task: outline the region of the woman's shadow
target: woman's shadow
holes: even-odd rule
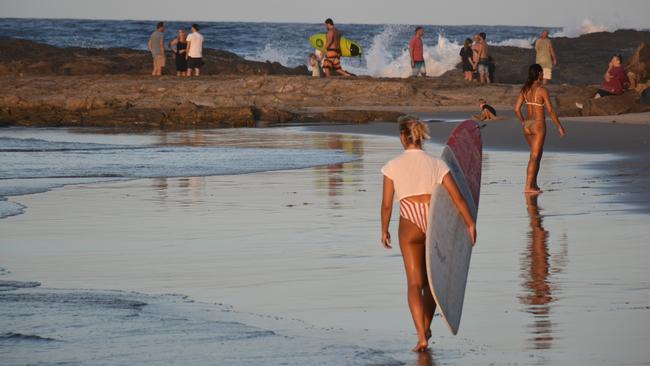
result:
[[[551,272],[549,259],[548,240],[550,233],[543,226],[544,218],[538,205],[538,194],[525,194],[530,227],[527,246],[521,257],[521,270],[520,275],[523,279],[524,292],[519,298],[521,303],[525,305],[525,310],[533,316],[533,322],[528,326],[530,335],[531,349],[550,349],[552,345],[553,335],[550,304],[554,301],[550,279]]]

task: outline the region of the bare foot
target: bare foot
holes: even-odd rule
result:
[[[425,333],[425,337],[427,340],[427,341],[431,338],[432,334],[430,329],[428,329]]]
[[[412,350],[414,352],[424,352],[428,350],[428,341],[426,340],[420,340]]]

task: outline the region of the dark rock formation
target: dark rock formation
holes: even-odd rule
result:
[[[593,116],[616,115],[631,112],[638,99],[638,95],[633,91],[628,91],[623,94],[615,96],[609,96],[596,99],[591,98],[584,101],[583,105],[582,115],[587,116]]]
[[[613,55],[621,53],[626,61],[635,55],[635,51],[643,42],[650,43],[650,32],[646,31],[626,30],[619,30],[614,32],[601,32],[588,34],[575,38],[560,37],[551,39],[559,61],[553,72],[553,84],[587,85],[600,83],[604,74]],[[527,68],[535,62],[535,49],[527,49],[505,46],[490,46],[490,53],[496,65],[495,83],[522,84],[527,76]],[[643,56],[645,60],[649,60],[647,56]]]
[[[151,56],[148,52],[122,48],[95,49],[91,48],[61,48],[28,40],[8,38],[0,38],[0,75],[92,75],[115,74],[147,74],[151,72]],[[205,65],[202,71],[206,74],[230,74],[249,75],[272,74],[295,75],[305,75],[309,73],[305,66],[290,68],[283,66],[276,62],[260,62],[247,60],[233,53],[219,50],[205,49],[204,54]],[[165,74],[171,75],[175,74],[174,63],[171,53],[168,53]]]

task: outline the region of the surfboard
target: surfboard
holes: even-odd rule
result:
[[[344,57],[356,57],[362,55],[362,48],[359,43],[349,39],[342,37],[340,42],[341,50],[341,55]],[[326,50],[325,43],[326,45],[326,34],[321,33],[319,34],[315,34],[310,37],[309,40],[310,45],[315,49],[325,52]]]
[[[426,237],[426,268],[430,287],[442,318],[454,335],[458,333],[461,318],[472,249],[471,239],[466,225],[444,185],[436,185],[431,196],[428,227]],[[477,217],[480,189],[482,162],[482,141],[479,125],[474,121],[468,120],[460,124],[453,130],[441,155],[441,159],[445,161],[463,196],[467,202],[475,221]]]

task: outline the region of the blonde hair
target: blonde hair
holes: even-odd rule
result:
[[[422,145],[425,140],[430,138],[428,126],[421,121],[416,117],[408,115],[407,116],[403,116],[398,119],[399,127],[400,134],[403,134],[408,142],[418,145]]]

